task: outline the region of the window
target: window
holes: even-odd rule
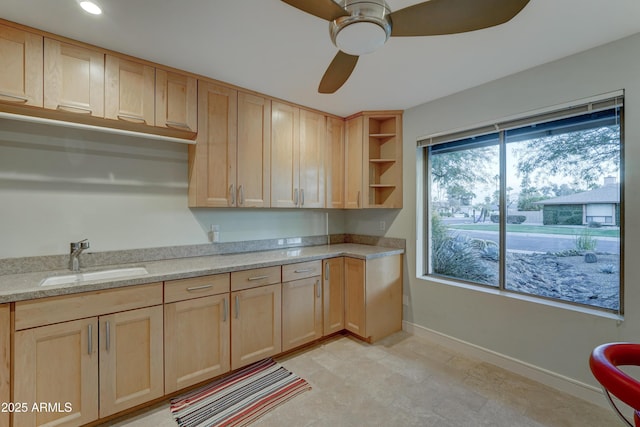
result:
[[[562,301],[622,314],[621,247],[622,212],[621,185],[623,158],[622,128],[623,106],[620,96],[462,132],[422,139],[418,144],[424,150],[423,169],[424,251],[423,274],[542,298]]]

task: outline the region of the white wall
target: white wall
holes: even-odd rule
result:
[[[596,385],[587,364],[590,351],[600,343],[624,340],[640,342],[640,264],[635,260],[640,248],[640,200],[634,192],[640,185],[640,62],[640,34],[434,101],[407,110],[404,115],[404,207],[388,227],[387,235],[407,238],[405,293],[410,296],[410,306],[405,308],[405,320],[583,383]],[[416,278],[416,142],[421,136],[464,128],[492,120],[614,91],[625,89],[625,169],[624,173],[626,226],[624,243],[625,295],[625,317],[621,325],[611,319],[470,289],[445,285]],[[369,217],[370,229],[359,229],[360,233],[375,232],[376,217]],[[357,214],[349,212],[346,221],[349,232]]]
[[[62,254],[68,252],[69,242],[89,237],[92,251],[99,251],[207,243],[211,224],[219,224],[221,241],[232,241],[326,234],[326,210],[192,209],[187,208],[187,145],[179,144],[0,119],[0,258]],[[329,215],[329,233],[344,233],[343,213],[331,211]]]

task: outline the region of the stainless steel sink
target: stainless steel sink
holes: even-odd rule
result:
[[[105,280],[130,277],[134,277],[149,274],[145,267],[131,267],[129,268],[121,268],[88,272],[83,272],[65,275],[46,277],[40,284],[40,286],[49,286],[79,283],[88,281]]]

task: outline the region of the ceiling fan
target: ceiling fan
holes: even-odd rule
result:
[[[334,93],[344,84],[354,70],[360,55],[370,53],[383,45],[390,36],[429,36],[461,33],[486,28],[507,22],[519,13],[530,0],[430,0],[392,12],[384,0],[340,0],[340,5],[333,0],[282,0],[289,5],[330,22],[330,35],[333,43],[340,50],[328,67],[318,87],[318,93]]]

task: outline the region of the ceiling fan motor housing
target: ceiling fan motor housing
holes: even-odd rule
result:
[[[392,24],[390,17],[391,10],[384,0],[343,0],[341,5],[350,15],[337,18],[330,23],[330,33],[332,42],[343,52],[353,55],[361,55],[373,52],[387,41],[391,34]]]

